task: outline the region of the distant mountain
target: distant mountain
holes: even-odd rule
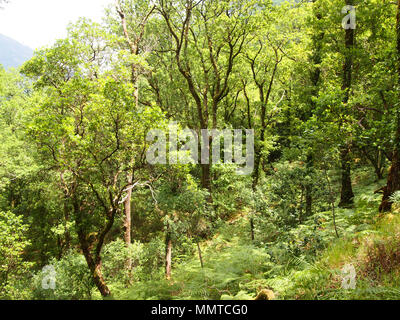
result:
[[[21,44],[18,42],[10,38],[0,34],[0,64],[4,66],[7,69],[11,67],[18,67],[22,65],[26,61],[30,59],[33,55],[33,50],[30,48]]]

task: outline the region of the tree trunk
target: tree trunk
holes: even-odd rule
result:
[[[108,287],[105,282],[105,281],[101,272],[101,262],[97,263],[99,264],[95,264],[93,268],[91,268],[91,270],[93,274],[95,284],[103,297],[107,297],[111,295],[111,293]]]
[[[312,194],[312,184],[307,184],[306,189],[305,187],[306,194],[305,199],[306,197],[306,217],[308,217],[312,215],[312,205],[313,201]]]
[[[205,129],[199,129],[198,132],[199,137],[198,142],[198,152],[199,158],[201,161],[200,167],[201,169],[201,187],[209,192],[209,197],[208,199],[210,203],[212,202],[211,191],[211,173],[212,151],[212,137],[208,137],[207,140],[205,136],[204,138],[201,130],[208,130],[207,128]],[[207,147],[207,142],[208,144],[208,150],[207,148],[208,155],[208,163],[203,163],[202,154],[203,156],[203,148]]]
[[[65,251],[67,251],[70,249],[71,243],[71,237],[68,224],[70,220],[69,213],[69,209],[65,198],[64,206],[64,210],[65,226]]]
[[[254,220],[252,216],[250,219],[251,235],[251,239],[254,243],[255,239],[255,231]]]
[[[342,186],[341,193],[341,199],[339,205],[339,207],[343,207],[342,208],[350,206],[354,203],[354,194],[352,189],[351,176],[350,150],[347,148],[343,148],[341,154],[341,161],[342,165],[341,172],[342,177],[341,186]]]
[[[339,206],[344,207],[352,206],[354,202],[354,194],[352,188],[351,178],[350,147],[350,142],[346,141],[341,151],[342,180],[341,195],[341,200]],[[343,84],[342,89],[344,92],[345,96],[343,100],[343,104],[346,105],[348,104],[352,82],[352,77],[353,59],[351,50],[354,46],[354,29],[350,28],[345,30],[345,47],[346,45],[345,62],[343,68]],[[353,5],[353,0],[346,0],[346,5]]]
[[[128,249],[131,245],[131,217],[132,219],[131,212],[132,205],[131,203],[132,193],[132,189],[131,186],[127,192],[127,197],[125,200],[124,205],[125,221],[124,225],[125,229],[125,232],[124,237],[126,246]],[[130,270],[132,269],[132,261],[130,257],[127,258],[126,265],[127,269]],[[128,184],[132,185],[133,181],[133,176],[132,174],[128,174],[127,178],[128,182]]]
[[[114,210],[110,212],[109,219],[104,229],[95,235],[87,234],[84,225],[82,218],[82,212],[79,205],[75,195],[74,194],[73,203],[74,210],[76,221],[78,238],[79,240],[81,249],[93,278],[94,283],[103,297],[107,297],[111,295],[111,293],[108,287],[105,282],[104,278],[101,271],[102,260],[101,259],[101,250],[103,246],[105,237],[111,229],[115,219],[115,215],[116,211]],[[94,244],[97,242],[94,250],[93,251]]]
[[[68,187],[67,189],[65,181],[64,176],[64,172],[60,172],[60,178],[63,189],[64,195],[64,200],[63,209],[65,224],[64,222],[65,232],[65,244],[61,247],[61,251],[60,254],[62,258],[63,252],[64,250],[67,251],[70,249],[71,241],[71,237],[68,224],[70,221],[69,211],[70,209],[68,206],[69,200]]]
[[[94,259],[91,252],[91,248],[90,244],[86,238],[86,236],[80,231],[78,231],[78,234],[81,246],[82,251],[85,258],[90,271],[93,277],[94,282],[99,291],[103,297],[108,297],[111,293],[105,282],[104,278],[101,271],[101,259],[102,258],[98,257]]]
[[[322,61],[322,47],[325,34],[319,28],[312,38],[313,44],[312,42],[313,52],[311,57],[311,61],[313,68],[310,74],[311,84],[311,88],[310,93],[307,99],[307,103],[311,107],[309,112],[305,121],[309,119],[312,115],[314,109],[315,111],[316,104],[313,98],[318,97],[318,89],[320,80],[321,70],[320,65]],[[306,206],[305,213],[306,217],[311,216],[312,214],[313,196],[312,198],[313,186],[312,177],[310,182],[306,184],[305,192],[305,196]],[[307,152],[306,165],[307,171],[312,172],[314,164],[312,150]],[[319,21],[323,18],[319,11],[319,7],[315,4],[317,0],[313,0],[313,7],[315,18]]]
[[[171,235],[169,231],[167,231],[166,238],[166,279],[169,280],[171,279],[172,261],[172,242]]]
[[[211,175],[210,164],[203,164],[201,165],[202,173],[201,180],[202,188],[207,189],[207,190],[211,191]]]
[[[329,178],[328,172],[326,167],[325,166],[324,171],[325,177],[327,182],[329,193],[329,201],[331,206],[333,222],[335,233],[337,238],[339,238],[339,233],[337,227],[336,221],[335,202],[335,194],[334,194],[330,179]]]
[[[397,125],[395,139],[394,144],[394,148],[391,167],[389,171],[387,183],[386,187],[384,188],[384,192],[381,204],[379,210],[381,212],[387,212],[391,210],[392,204],[390,200],[390,196],[396,191],[400,190],[400,119],[399,108],[397,105],[396,116]],[[397,49],[398,71],[398,82],[400,86],[400,0],[398,0],[397,17],[396,31],[397,35]]]
[[[257,146],[255,146],[255,158],[254,167],[253,178],[252,187],[253,191],[255,191],[258,184],[260,172],[261,156],[261,148]],[[264,138],[262,133],[261,137],[260,142],[263,142]]]
[[[106,297],[111,295],[111,293],[107,285],[106,284],[101,271],[101,262],[100,260],[97,264],[93,262],[89,264],[89,261],[87,260],[87,256],[85,255],[86,260],[89,266],[90,270],[93,275],[93,279],[96,286],[100,292],[103,297]]]
[[[203,261],[201,248],[199,242],[197,242],[198,253],[201,266],[202,270],[204,268],[204,264]]]
[[[379,210],[381,212],[389,212],[392,207],[392,203],[389,197],[395,193],[395,192],[400,190],[400,151],[399,153],[400,145],[400,115],[397,111],[397,127],[395,141],[395,147],[393,152],[392,161],[388,176],[387,184],[383,191],[384,191],[382,201]]]
[[[261,103],[261,120],[260,118],[261,126],[259,142],[259,146],[255,146],[255,159],[253,177],[253,182],[252,184],[254,192],[258,183],[260,170],[259,170],[262,160],[262,153],[264,149],[264,145],[266,136],[267,126],[267,107],[269,102],[279,65],[283,59],[278,57],[277,51],[275,49],[276,59],[273,71],[271,76],[266,94],[264,92],[264,83],[259,83],[256,78],[256,76],[253,76],[255,82],[259,90],[259,96]],[[252,64],[252,68],[254,71],[254,61]]]
[[[305,213],[306,217],[308,217],[312,215],[312,204],[313,200],[312,195],[313,187],[312,180],[312,176],[310,182],[306,184],[305,189],[305,196],[306,208]],[[307,162],[306,165],[308,173],[308,175],[311,171],[313,167],[313,158],[311,154],[309,154],[307,158]]]

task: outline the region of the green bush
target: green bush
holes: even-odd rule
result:
[[[49,272],[46,272],[46,267],[41,271],[35,274],[33,278],[33,293],[34,299],[47,300],[88,300],[92,298],[92,291],[94,288],[94,284],[86,262],[83,255],[71,251],[58,262],[55,258],[49,262],[48,266],[52,267],[55,273],[55,289],[43,287],[43,283],[49,275]]]

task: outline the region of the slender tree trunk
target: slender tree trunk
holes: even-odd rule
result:
[[[169,231],[167,231],[166,238],[166,242],[165,240],[166,246],[166,279],[169,280],[171,279],[172,261],[172,242],[171,235]]]
[[[254,219],[252,216],[250,219],[251,235],[251,239],[254,243],[255,239],[255,232]]]
[[[258,184],[260,172],[261,156],[261,148],[260,148],[257,146],[255,146],[255,160],[254,165],[253,180],[252,185],[253,191],[255,191]],[[264,142],[264,138],[262,133],[262,136],[260,140],[260,142]]]
[[[335,194],[334,194],[330,179],[326,167],[324,169],[325,177],[327,182],[329,193],[329,201],[331,205],[332,214],[333,224],[335,232],[337,238],[339,238],[339,233],[337,227],[336,220],[335,201]]]
[[[307,184],[307,185],[305,189],[306,193],[305,199],[306,197],[306,208],[305,213],[306,211],[306,216],[308,217],[312,215],[312,206],[313,202],[312,191],[312,184],[311,183]]]
[[[201,180],[201,184],[203,189],[207,189],[211,194],[211,164],[202,164],[201,167],[201,173],[202,171]]]
[[[312,208],[313,198],[312,196],[313,186],[312,182],[310,182],[306,184],[305,189],[305,198],[306,206],[305,213],[306,217],[308,217],[312,215]],[[306,165],[308,173],[310,173],[313,167],[313,158],[311,154],[309,154],[307,158],[307,162]],[[312,176],[311,179],[312,181]]]
[[[346,141],[343,146],[341,152],[341,171],[342,179],[340,207],[345,207],[352,206],[354,202],[354,194],[352,189],[351,174],[351,165],[350,146],[350,142]],[[353,54],[351,51],[354,46],[354,29],[350,28],[345,30],[345,47],[346,45],[345,61],[343,69],[343,84],[342,89],[344,92],[345,96],[343,100],[343,104],[348,105],[352,83]],[[346,5],[353,5],[353,0],[346,0]]]
[[[335,204],[335,203],[334,199],[332,199],[331,203],[331,207],[332,211],[333,221],[335,233],[337,238],[339,238],[339,235],[336,222]]]
[[[316,106],[316,104],[313,98],[318,96],[318,88],[320,80],[321,70],[320,65],[322,61],[322,47],[325,33],[319,29],[314,35],[312,39],[313,43],[313,53],[310,60],[312,64],[313,68],[310,75],[311,83],[311,89],[309,97],[307,102],[311,108],[307,118],[311,117],[312,113]],[[312,178],[311,181],[306,184],[305,191],[305,199],[306,203],[305,216],[311,216],[312,214],[313,196],[312,198],[313,186]],[[306,166],[308,173],[312,172],[314,164],[312,151],[307,151]],[[323,18],[319,11],[319,7],[315,4],[317,0],[313,0],[314,8],[314,12],[315,18],[319,21]]]
[[[71,239],[70,233],[68,225],[69,221],[70,221],[68,204],[67,203],[67,199],[65,199],[64,202],[64,210],[65,228],[65,251],[67,251],[70,249]]]
[[[252,187],[254,192],[258,184],[260,171],[260,167],[262,159],[262,154],[264,147],[267,129],[267,107],[270,100],[271,95],[279,65],[283,58],[279,58],[277,49],[275,49],[276,59],[272,73],[269,83],[267,92],[264,94],[264,83],[257,82],[256,76],[252,76],[259,90],[259,96],[261,103],[261,117],[260,121],[261,123],[260,138],[259,146],[255,146],[255,165],[253,175],[253,180]],[[255,71],[254,60],[251,65],[252,69]]]
[[[354,202],[354,194],[352,189],[351,174],[351,164],[350,151],[347,145],[347,148],[343,148],[341,152],[341,165],[342,163],[341,174],[342,179],[341,182],[341,199],[338,207],[346,207],[351,206]]]
[[[380,212],[386,212],[390,211],[392,207],[392,203],[390,197],[396,191],[400,190],[400,111],[398,106],[396,106],[396,131],[394,143],[394,149],[392,157],[392,163],[389,171],[387,183],[386,187],[384,188],[384,192],[382,202],[379,208]],[[398,78],[398,82],[400,86],[400,0],[398,0],[397,17],[396,31],[397,35],[397,46]],[[400,94],[399,97],[400,100]]]
[[[131,239],[131,231],[132,209],[132,188],[130,188],[127,192],[127,197],[124,203],[125,223],[124,222],[125,232],[124,236],[126,247],[128,248],[130,247],[132,242]],[[126,265],[127,269],[130,270],[132,269],[132,261],[130,257],[127,258]],[[132,185],[133,181],[133,176],[132,174],[128,174],[127,179],[129,184]]]
[[[379,180],[383,179],[383,175],[385,164],[385,159],[381,150],[380,149],[376,152],[378,152],[377,157],[377,166],[376,171],[378,181]]]
[[[301,190],[300,204],[299,215],[299,223],[301,224],[303,221],[303,205],[304,199],[305,189],[302,185]]]
[[[204,264],[203,261],[201,248],[199,242],[197,242],[198,253],[201,266],[202,270],[204,268]]]

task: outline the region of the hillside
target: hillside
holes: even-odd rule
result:
[[[400,217],[397,210],[390,214],[382,215],[378,214],[376,208],[381,196],[373,192],[383,181],[374,181],[370,171],[360,170],[354,176],[355,183],[354,188],[356,196],[354,209],[338,209],[336,219],[339,237],[335,235],[331,211],[320,212],[289,232],[280,234],[273,242],[264,241],[262,232],[258,233],[254,243],[249,238],[249,216],[243,213],[239,214],[227,224],[222,225],[214,238],[201,244],[204,268],[202,268],[197,254],[193,254],[192,258],[182,260],[175,268],[173,284],[163,280],[136,284],[128,290],[116,291],[116,298],[129,299],[180,299],[255,300],[257,293],[270,292],[275,300],[299,300],[396,299],[400,297],[398,288],[400,267],[399,260],[399,243]],[[344,288],[343,283],[351,284],[347,267],[354,267],[354,288]]]
[[[33,50],[30,48],[21,44],[18,42],[6,36],[0,34],[0,64],[4,66],[7,69],[13,67],[20,67],[23,63],[31,58],[33,54]]]
[[[0,69],[0,300],[92,300],[101,299],[138,300],[307,300],[400,299],[400,39],[400,9],[387,2],[366,0],[346,6],[342,0],[289,1],[197,0],[162,0],[151,6],[144,0],[118,0],[99,23],[84,17],[69,25],[64,37],[34,52],[34,56],[18,68]],[[28,57],[26,50],[3,36],[3,64],[17,66]],[[168,315],[159,309],[150,315]]]

